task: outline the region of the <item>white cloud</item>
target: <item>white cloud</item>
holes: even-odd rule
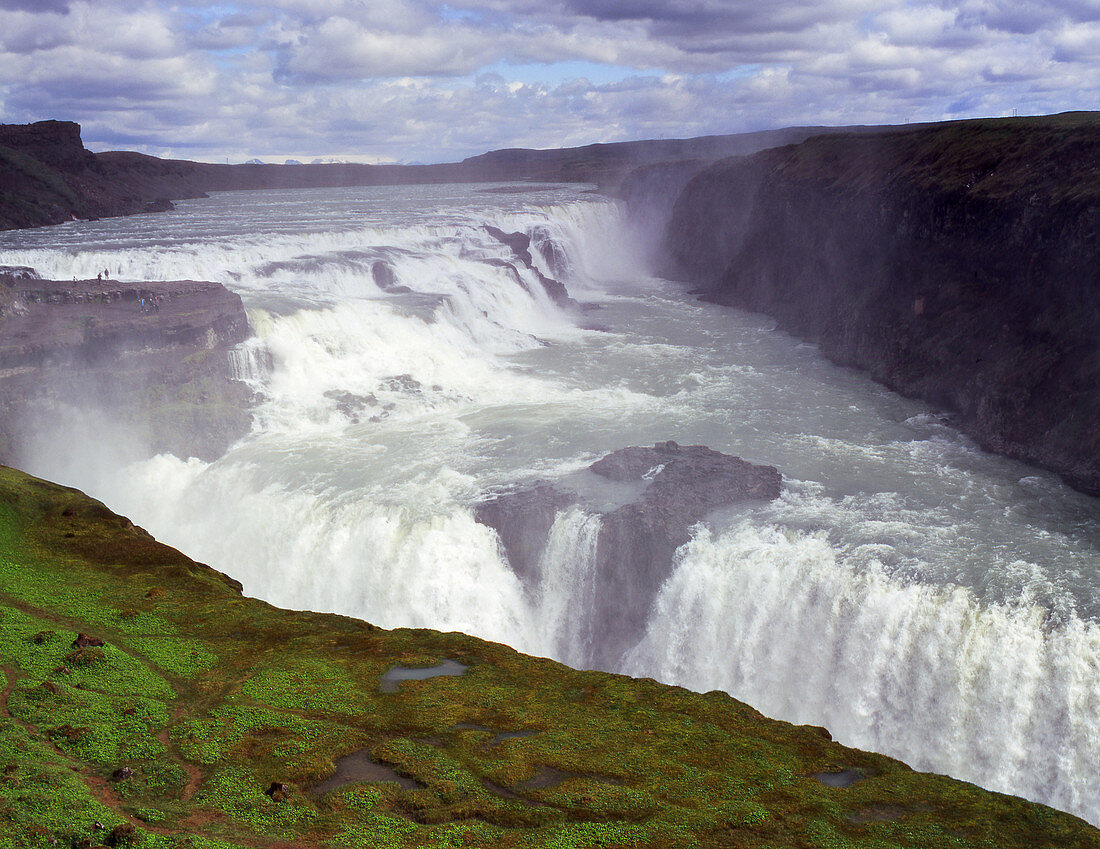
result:
[[[0,0],[0,120],[19,121],[56,117],[81,121],[96,148],[125,146],[206,158],[350,156],[439,161],[507,146],[545,147],[658,136],[687,136],[798,124],[886,122],[1100,107],[1100,4],[1095,0],[783,0],[766,5],[754,0],[451,0],[449,6],[422,0],[237,0],[213,6],[193,0]]]

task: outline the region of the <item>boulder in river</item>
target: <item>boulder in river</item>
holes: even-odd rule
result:
[[[612,668],[625,650],[642,636],[648,611],[660,587],[672,572],[675,550],[691,538],[691,527],[713,511],[744,502],[772,500],[780,495],[781,475],[774,467],[757,465],[703,446],[682,446],[670,441],[647,447],[627,447],[610,454],[592,464],[588,470],[609,481],[640,487],[640,494],[628,503],[609,509],[593,508],[581,494],[545,481],[492,496],[475,508],[476,519],[496,530],[513,571],[531,588],[543,578],[539,570],[540,558],[558,513],[575,505],[602,514],[592,569],[596,575],[592,630],[595,637],[588,660],[596,667]]]

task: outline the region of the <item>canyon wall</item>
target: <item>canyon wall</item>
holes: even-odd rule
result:
[[[126,444],[107,446],[120,461],[165,451],[212,460],[250,428],[250,390],[233,378],[228,351],[250,335],[241,298],[216,283],[190,281],[122,283],[109,280],[53,281],[39,279],[31,269],[0,268],[0,463],[24,464],[75,439],[98,440],[98,432],[127,434]]]
[[[835,362],[864,369],[888,387],[955,413],[958,426],[988,449],[1056,471],[1078,489],[1100,495],[1100,187],[1100,115],[1079,113],[1044,118],[965,121],[871,135],[832,135],[713,164],[690,179],[676,197],[664,234],[669,273],[690,282],[704,298],[773,316],[782,329],[815,343]],[[668,205],[668,195],[645,189],[665,182],[650,174],[634,180],[634,207]]]
[[[549,150],[511,149],[494,151],[454,163],[426,165],[375,165],[352,163],[304,164],[216,164],[164,159],[133,152],[116,151],[93,154],[83,147],[78,123],[44,120],[30,125],[0,125],[0,230],[167,209],[169,200],[200,197],[211,191],[311,188],[435,183],[516,181],[587,182],[613,188],[633,169],[643,164],[690,159],[702,164],[724,157],[797,141],[819,133],[836,132],[836,128],[806,127],[690,139],[648,140]],[[846,128],[848,132],[873,131],[877,128]]]

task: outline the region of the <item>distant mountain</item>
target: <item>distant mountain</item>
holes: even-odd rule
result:
[[[0,230],[58,223],[73,219],[112,216],[163,209],[168,200],[203,196],[206,192],[245,189],[331,187],[453,182],[587,182],[614,190],[636,166],[671,161],[684,162],[685,173],[691,173],[718,159],[803,140],[816,134],[844,132],[879,132],[886,128],[838,128],[810,127],[682,140],[655,140],[592,145],[576,148],[541,150],[511,149],[491,152],[456,163],[432,165],[366,165],[322,156],[306,166],[291,160],[279,167],[256,167],[265,163],[256,157],[241,165],[223,165],[163,159],[131,152],[90,153],[82,145],[78,123],[46,121],[28,125],[0,125]],[[147,204],[164,199],[153,208]]]
[[[303,163],[297,160],[293,159],[286,159],[284,165],[302,165]]]

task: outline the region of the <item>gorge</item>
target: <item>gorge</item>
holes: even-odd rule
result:
[[[874,180],[897,172],[886,155],[951,128],[903,134],[834,136],[721,163],[655,165],[622,183],[623,203],[563,184],[402,186],[250,191],[179,200],[174,211],[0,234],[0,264],[33,268],[43,278],[89,280],[103,267],[136,288],[148,281],[208,280],[244,306],[252,336],[224,339],[252,429],[225,451],[119,455],[130,439],[108,415],[12,452],[16,465],[89,491],[163,540],[240,581],[246,593],[280,605],[354,616],[379,626],[463,631],[534,654],[707,691],[720,689],[779,719],[827,728],[837,740],[1099,820],[1100,804],[1090,777],[1099,749],[1100,658],[1097,502],[1044,471],[984,452],[953,427],[952,404],[965,428],[970,392],[989,385],[1033,415],[1018,443],[1039,438],[1042,416],[1062,415],[1068,438],[1049,443],[1071,463],[1030,456],[1088,491],[1088,403],[1089,250],[1095,207],[1083,167],[1068,200],[1049,188],[1032,206],[1068,212],[1026,244],[1040,246],[1035,280],[1067,287],[1042,314],[1046,359],[1012,366],[1025,332],[1009,328],[994,346],[988,324],[976,325],[991,370],[970,378],[966,330],[977,295],[961,284],[1011,263],[1008,222],[981,239],[1001,246],[958,262],[962,275],[931,292],[928,276],[950,265],[939,253],[923,266],[910,242],[880,239],[883,226],[962,256],[961,229],[897,228],[920,211],[917,189],[863,219],[850,212],[883,197]],[[773,471],[747,487],[748,501],[711,501],[693,477],[699,504],[646,503],[681,445],[704,461],[712,450]],[[870,360],[883,340],[899,352],[890,369],[941,387],[925,401],[903,398],[821,355],[854,365],[837,346],[846,338]],[[608,538],[651,517],[665,536],[641,543],[631,561],[653,557],[644,592],[624,591],[607,559]],[[509,541],[512,520],[488,517],[503,494],[535,492],[538,530]],[[705,289],[704,303],[652,268],[653,226],[669,216],[664,270]],[[891,272],[884,291],[867,288],[867,306],[840,286],[866,267]],[[1014,295],[995,301],[989,323],[1025,314]],[[597,472],[607,455],[624,457],[623,474]],[[775,314],[780,322],[717,304],[715,299]],[[883,172],[858,165],[874,144]],[[849,839],[870,839],[866,824],[847,823]],[[985,421],[1005,421],[1007,408],[977,398],[992,409]],[[815,256],[830,287],[811,286]],[[616,607],[625,627],[607,631],[608,611]],[[910,351],[914,339],[927,339],[926,361]],[[1091,130],[1067,128],[1072,146]],[[1014,210],[1015,184],[1000,209]],[[815,251],[795,249],[806,232]],[[1083,351],[1079,371],[1065,351]],[[827,199],[845,214],[824,216]]]

